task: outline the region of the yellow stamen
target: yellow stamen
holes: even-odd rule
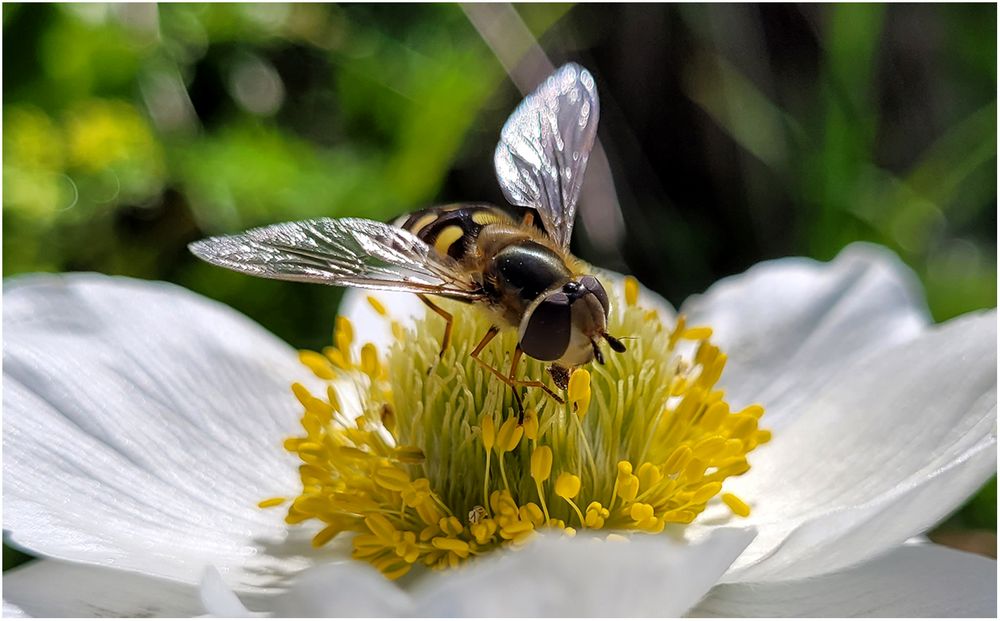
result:
[[[369,295],[366,299],[370,306],[375,310],[377,314],[384,317],[387,316],[387,311],[382,302],[373,296]]]
[[[568,397],[574,411],[581,420],[586,414],[589,408],[591,399],[590,374],[586,369],[578,368],[570,376],[568,388]]]
[[[626,276],[624,280],[625,299],[627,305],[631,307],[636,305],[638,301],[639,285],[638,280],[631,276]]]
[[[524,408],[523,424],[518,425],[511,389],[485,372],[468,355],[492,324],[472,308],[441,301],[457,316],[445,365],[439,359],[443,324],[435,313],[411,329],[389,320],[397,344],[385,352],[367,343],[353,361],[360,336],[348,320],[337,319],[333,346],[299,355],[311,374],[327,382],[325,393],[296,384],[291,388],[300,405],[301,432],[282,445],[299,459],[300,493],[292,499],[272,498],[259,502],[261,508],[285,505],[288,525],[314,520],[322,524],[311,545],[323,547],[344,531],[352,536],[352,557],[366,561],[393,580],[408,573],[415,564],[443,570],[499,547],[521,547],[541,529],[553,529],[570,537],[580,529],[612,529],[654,533],[691,523],[718,496],[736,518],[748,515],[750,505],[733,495],[720,493],[725,481],[750,469],[748,453],[772,437],[762,426],[763,407],[732,408],[720,386],[727,355],[710,342],[710,328],[687,326],[682,316],[670,327],[653,311],[639,306],[638,283],[630,279],[623,303],[612,302],[607,331],[633,337],[626,353],[608,352],[608,364],[575,369],[569,379],[565,406],[559,406],[539,389],[518,389]],[[517,343],[516,331],[502,332],[480,355],[502,369]],[[517,375],[550,383],[544,364],[524,356]],[[350,380],[361,401],[346,393],[337,393]],[[695,341],[693,354],[681,353],[680,341]],[[387,309],[368,300],[379,316]]]
[[[745,502],[735,495],[730,493],[724,493],[721,497],[723,501],[733,512],[735,514],[741,517],[747,517],[750,513],[750,507]]]

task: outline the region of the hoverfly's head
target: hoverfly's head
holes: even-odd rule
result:
[[[555,362],[561,366],[570,368],[587,363],[596,358],[603,365],[604,359],[598,343],[605,339],[615,352],[625,352],[625,345],[605,331],[609,312],[609,299],[603,286],[596,277],[588,275],[575,280],[571,280],[542,294],[529,306],[522,319],[519,331],[520,346],[526,354],[540,361]]]

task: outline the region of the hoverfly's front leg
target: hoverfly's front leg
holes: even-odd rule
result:
[[[510,378],[504,376],[500,371],[483,360],[479,356],[482,350],[495,338],[499,331],[496,326],[491,326],[479,343],[469,355],[485,369],[492,373],[505,384],[511,388],[518,411],[519,421],[523,421],[524,413],[523,404],[516,388]]]
[[[539,388],[545,392],[554,400],[561,405],[565,403],[563,399],[542,382],[537,380],[520,380],[516,379],[516,368],[523,354],[522,348],[517,344],[513,357],[508,379],[511,386],[521,386]],[[523,422],[523,411],[522,410],[520,421],[518,422]]]
[[[453,324],[453,315],[441,308],[432,301],[424,294],[417,294],[418,298],[429,308],[444,319],[446,323],[439,356],[439,360],[443,357],[445,352],[450,344]]]

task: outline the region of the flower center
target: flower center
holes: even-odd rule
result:
[[[683,316],[667,328],[656,312],[637,305],[637,282],[626,280],[625,304],[615,305],[608,319],[609,333],[626,336],[627,351],[573,372],[563,405],[534,388],[524,392],[525,418],[519,425],[511,390],[469,356],[490,325],[484,314],[458,304],[447,307],[456,314],[452,343],[442,359],[438,358],[444,323],[431,313],[408,332],[393,324],[396,341],[384,361],[371,343],[363,346],[359,360],[352,359],[353,328],[345,318],[338,318],[333,345],[321,353],[301,351],[301,361],[328,384],[326,395],[314,395],[298,383],[292,388],[304,408],[303,435],[285,440],[285,448],[299,455],[302,490],[289,506],[286,520],[290,525],[315,518],[326,525],[312,541],[319,548],[341,532],[353,532],[353,557],[369,561],[391,579],[402,576],[418,563],[442,569],[500,546],[522,544],[541,528],[561,529],[568,537],[583,529],[661,532],[667,525],[691,523],[717,497],[739,516],[749,515],[749,506],[732,494],[721,493],[725,479],[749,471],[748,453],[771,438],[758,424],[764,409],[756,404],[734,412],[716,387],[727,356],[710,343],[711,328],[687,326]],[[497,368],[508,369],[518,336],[512,329],[492,342],[480,356]],[[550,383],[542,362],[524,358],[517,375]],[[353,419],[341,404],[343,390],[357,390],[363,405]],[[284,498],[261,501],[260,507],[281,505]],[[377,312],[385,312],[376,299],[368,298]]]

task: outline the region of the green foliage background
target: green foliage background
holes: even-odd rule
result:
[[[185,245],[206,235],[313,216],[388,218],[438,201],[502,200],[491,170],[493,145],[503,120],[521,97],[459,5],[370,6],[211,4],[116,5],[3,5],[3,274],[85,270],[173,281],[234,306],[298,347],[318,348],[327,342],[340,290],[253,279],[196,262]],[[601,138],[608,152],[625,222],[625,241],[611,247],[597,243],[578,227],[575,249],[588,260],[631,273],[675,302],[763,259],[798,253],[827,260],[851,240],[870,240],[893,248],[921,277],[936,320],[996,304],[996,5],[624,6],[517,5],[517,13],[555,63],[576,59],[596,73],[602,99]],[[951,527],[996,529],[996,481],[947,523]],[[4,568],[20,560],[5,548]]]

